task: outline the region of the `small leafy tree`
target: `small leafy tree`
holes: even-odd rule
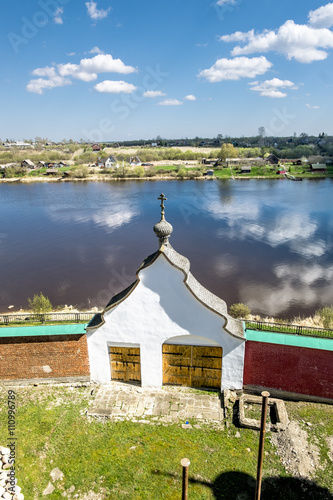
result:
[[[186,177],[188,174],[188,172],[186,168],[182,167],[178,169],[177,177],[182,178]]]
[[[241,303],[236,303],[238,304],[232,304],[230,307],[229,311],[231,316],[235,318],[239,318],[246,319],[251,313],[251,311],[249,307],[245,304]]]
[[[148,177],[153,177],[157,175],[157,171],[155,167],[153,166],[149,167],[145,172],[145,176]]]
[[[143,177],[145,172],[143,167],[142,166],[138,166],[133,169],[133,173],[135,177]]]
[[[329,307],[325,307],[321,309],[316,311],[315,314],[319,316],[323,324],[324,329],[325,328],[333,328],[333,307],[331,306]]]
[[[34,294],[33,298],[28,298],[28,303],[31,310],[36,314],[42,314],[48,312],[52,310],[52,305],[49,299],[42,294],[42,292],[39,293],[41,294]]]
[[[228,143],[224,143],[221,148],[219,155],[222,160],[226,160],[228,158],[234,158],[238,156],[238,151],[232,144]]]

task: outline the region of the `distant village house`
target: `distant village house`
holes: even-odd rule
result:
[[[129,161],[130,165],[133,166],[141,166],[142,164],[142,163],[139,157],[137,156],[133,157],[131,157]]]
[[[328,169],[327,168],[326,164],[321,163],[311,164],[311,170],[313,171],[320,172],[324,172]]]
[[[119,162],[116,156],[112,155],[110,155],[106,160],[104,164],[104,167],[108,169],[111,168],[118,168],[119,166]]]
[[[21,166],[21,167],[26,168],[34,169],[35,168],[35,164],[29,159],[26,159],[22,161]]]

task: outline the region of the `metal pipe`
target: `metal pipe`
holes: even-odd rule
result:
[[[256,487],[255,496],[255,500],[260,500],[261,492],[262,473],[263,459],[264,446],[266,427],[267,410],[268,398],[270,396],[270,392],[264,391],[261,394],[263,398],[262,402],[261,425],[260,430],[259,446],[258,457],[257,472]]]
[[[190,464],[190,460],[188,458],[184,458],[181,460],[181,464],[183,468],[182,483],[182,500],[187,500],[188,498],[188,468]]]

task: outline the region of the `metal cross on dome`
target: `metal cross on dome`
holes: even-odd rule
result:
[[[159,200],[161,200],[161,205],[160,203],[161,211],[161,216],[163,220],[164,218],[165,210],[164,201],[168,200],[167,199],[163,193],[161,193],[160,197],[156,198]]]

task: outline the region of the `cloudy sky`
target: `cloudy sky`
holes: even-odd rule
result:
[[[123,0],[14,0],[3,4],[0,25],[0,54],[1,58],[0,91],[1,110],[0,137],[20,139],[41,136],[56,140],[66,139],[104,141],[155,138],[158,134],[164,138],[227,135],[257,135],[258,127],[264,126],[268,135],[315,134],[322,132],[332,135],[333,45],[333,3],[311,0],[295,1],[279,0],[171,0],[167,2]]]

